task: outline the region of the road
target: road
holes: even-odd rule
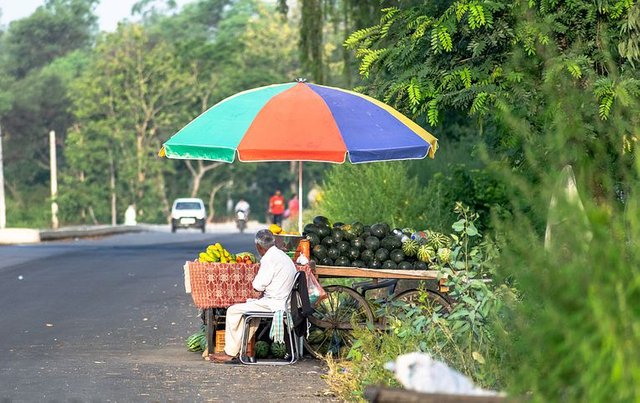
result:
[[[220,242],[233,252],[253,249],[253,234],[179,232],[173,235],[167,231],[120,235],[101,239],[69,241],[20,246],[0,246],[0,402],[71,401],[144,402],[165,401],[329,401],[327,386],[320,377],[326,370],[319,361],[307,359],[290,366],[249,366],[216,364],[203,360],[199,353],[187,352],[184,339],[199,329],[200,319],[189,295],[184,292],[182,266],[185,260],[193,259],[206,244]]]

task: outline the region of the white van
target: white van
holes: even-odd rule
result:
[[[174,201],[171,212],[171,228],[172,232],[176,232],[177,228],[188,228],[193,227],[202,229],[201,230],[203,234],[206,229],[206,212],[203,200],[202,199],[196,198],[179,198]]]

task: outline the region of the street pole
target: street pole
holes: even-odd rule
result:
[[[4,229],[6,226],[6,209],[4,189],[3,161],[2,142],[2,129],[0,125],[0,229]]]
[[[57,159],[56,150],[55,135],[55,131],[51,130],[49,134],[50,146],[50,162],[51,184],[51,199],[52,227],[53,229],[57,229],[59,224],[57,215],[58,211],[58,206],[56,201],[57,197]]]
[[[303,171],[303,165],[302,161],[299,161],[298,180],[298,197],[299,203],[298,226],[298,231],[300,235],[302,235],[303,229],[303,221],[302,217],[303,203],[303,196],[302,191],[303,193],[302,180],[303,174],[302,169]]]

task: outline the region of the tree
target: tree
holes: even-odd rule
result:
[[[405,7],[388,7],[378,24],[353,33],[346,43],[360,59],[360,73],[367,81],[365,89],[379,95],[404,111],[432,125],[440,125],[444,109],[454,108],[479,116],[485,116],[493,108],[504,109],[514,105],[531,106],[536,89],[521,84],[525,75],[548,81],[558,74],[570,75],[578,85],[587,85],[598,100],[603,119],[612,105],[612,89],[598,79],[609,79],[606,66],[601,63],[609,53],[619,60],[618,49],[625,49],[627,72],[635,71],[632,64],[637,44],[638,5],[631,1],[593,3],[585,1],[563,2],[552,1],[518,2],[505,1],[460,0],[452,2],[420,3]],[[563,62],[554,65],[556,70],[545,69],[538,55],[543,47],[559,50],[554,57]],[[514,54],[527,61],[516,66],[508,64]],[[626,81],[623,87],[636,85]],[[537,111],[531,110],[530,115],[535,115]]]
[[[22,222],[29,224],[29,217],[38,221],[36,225],[40,226],[48,222],[45,208],[48,201],[49,161],[47,133],[55,129],[59,147],[63,144],[67,129],[72,121],[68,91],[69,82],[77,75],[84,63],[83,51],[91,45],[96,26],[96,18],[92,11],[97,0],[53,0],[40,7],[30,16],[11,23],[7,31],[0,38],[0,117],[5,135],[6,186],[9,191],[9,203],[17,203],[21,206],[9,215],[10,225],[16,225],[16,218]],[[63,167],[65,158],[59,158],[58,165]]]
[[[373,24],[378,17],[381,4],[386,2],[366,0],[342,0],[338,1],[320,0],[302,0],[300,4],[300,21],[299,28],[300,34],[299,49],[301,63],[312,81],[321,84],[341,85],[351,87],[356,78],[353,68],[355,61],[352,54],[340,45],[352,32]],[[280,10],[286,15],[288,9],[286,1],[281,1]]]
[[[209,29],[195,30],[190,38],[179,32],[181,40],[176,45],[182,63],[191,75],[190,97],[193,102],[185,108],[186,122],[215,103],[237,92],[259,86],[289,81],[298,76],[300,67],[297,57],[297,33],[293,24],[282,19],[273,7],[254,1],[236,1],[224,11],[219,19],[196,24]],[[177,177],[166,179],[174,182],[181,174],[190,175],[192,179],[189,193],[210,200],[223,189],[222,185],[232,181],[234,186],[223,194],[234,198],[241,194],[255,206],[264,204],[263,197],[274,189],[268,186],[262,187],[266,180],[257,178],[256,164],[236,164],[230,165],[200,161],[196,162],[184,161],[188,171],[181,170],[180,164],[175,164]],[[284,184],[293,178],[289,174],[289,164],[265,164],[264,169],[269,170],[277,166],[282,168],[283,176],[278,169],[276,177]],[[166,19],[161,25],[168,24],[166,28],[154,27],[152,31],[170,32],[187,16],[180,14],[176,19]],[[210,1],[208,7],[221,3]],[[219,202],[212,202],[211,206],[219,206]],[[184,13],[191,14],[191,9],[185,9]],[[255,209],[256,214],[261,214],[261,210]],[[215,21],[216,25],[206,25]]]
[[[94,9],[99,0],[47,0],[44,6],[40,6],[31,16],[12,22],[3,40],[4,63],[8,72],[17,78],[23,78],[30,71],[44,66],[58,57],[63,56],[76,49],[82,48],[86,49],[92,44],[97,28],[97,18],[94,13]]]
[[[81,154],[74,158],[67,175],[90,186],[95,183],[109,184],[109,169],[103,168],[113,160],[120,206],[135,204],[139,214],[144,220],[154,221],[167,216],[169,205],[164,184],[164,172],[167,168],[155,156],[160,147],[161,138],[174,130],[176,118],[180,113],[180,105],[186,104],[189,84],[189,76],[180,69],[173,48],[164,41],[152,42],[141,25],[121,24],[115,33],[106,35],[98,42],[91,64],[74,86],[74,109],[78,123],[74,128],[74,136],[68,144],[68,154]],[[82,167],[88,163],[93,167],[103,166],[92,175]],[[93,198],[91,205],[108,205],[108,199]],[[74,188],[67,188],[70,195],[78,191]],[[87,153],[92,147],[103,151]]]

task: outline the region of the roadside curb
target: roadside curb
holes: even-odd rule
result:
[[[38,230],[25,228],[7,228],[3,229],[0,229],[0,245],[20,244],[24,244],[39,243],[41,240],[40,233]]]
[[[126,233],[140,232],[148,230],[144,226],[138,225],[120,225],[116,226],[90,226],[72,227],[55,230],[41,230],[39,234],[41,241],[61,240],[62,239],[76,238],[111,235]]]
[[[10,228],[0,229],[0,245],[30,244],[49,241],[104,236],[123,234],[127,233],[150,232],[168,232],[171,228],[166,224],[140,224],[136,225],[120,225],[80,226],[66,227],[55,230],[49,229]],[[212,224],[207,224],[207,233],[226,232],[232,233],[237,231],[235,221]],[[250,221],[249,226],[246,231],[248,233],[254,233],[261,229],[265,228],[269,225],[255,221]]]

